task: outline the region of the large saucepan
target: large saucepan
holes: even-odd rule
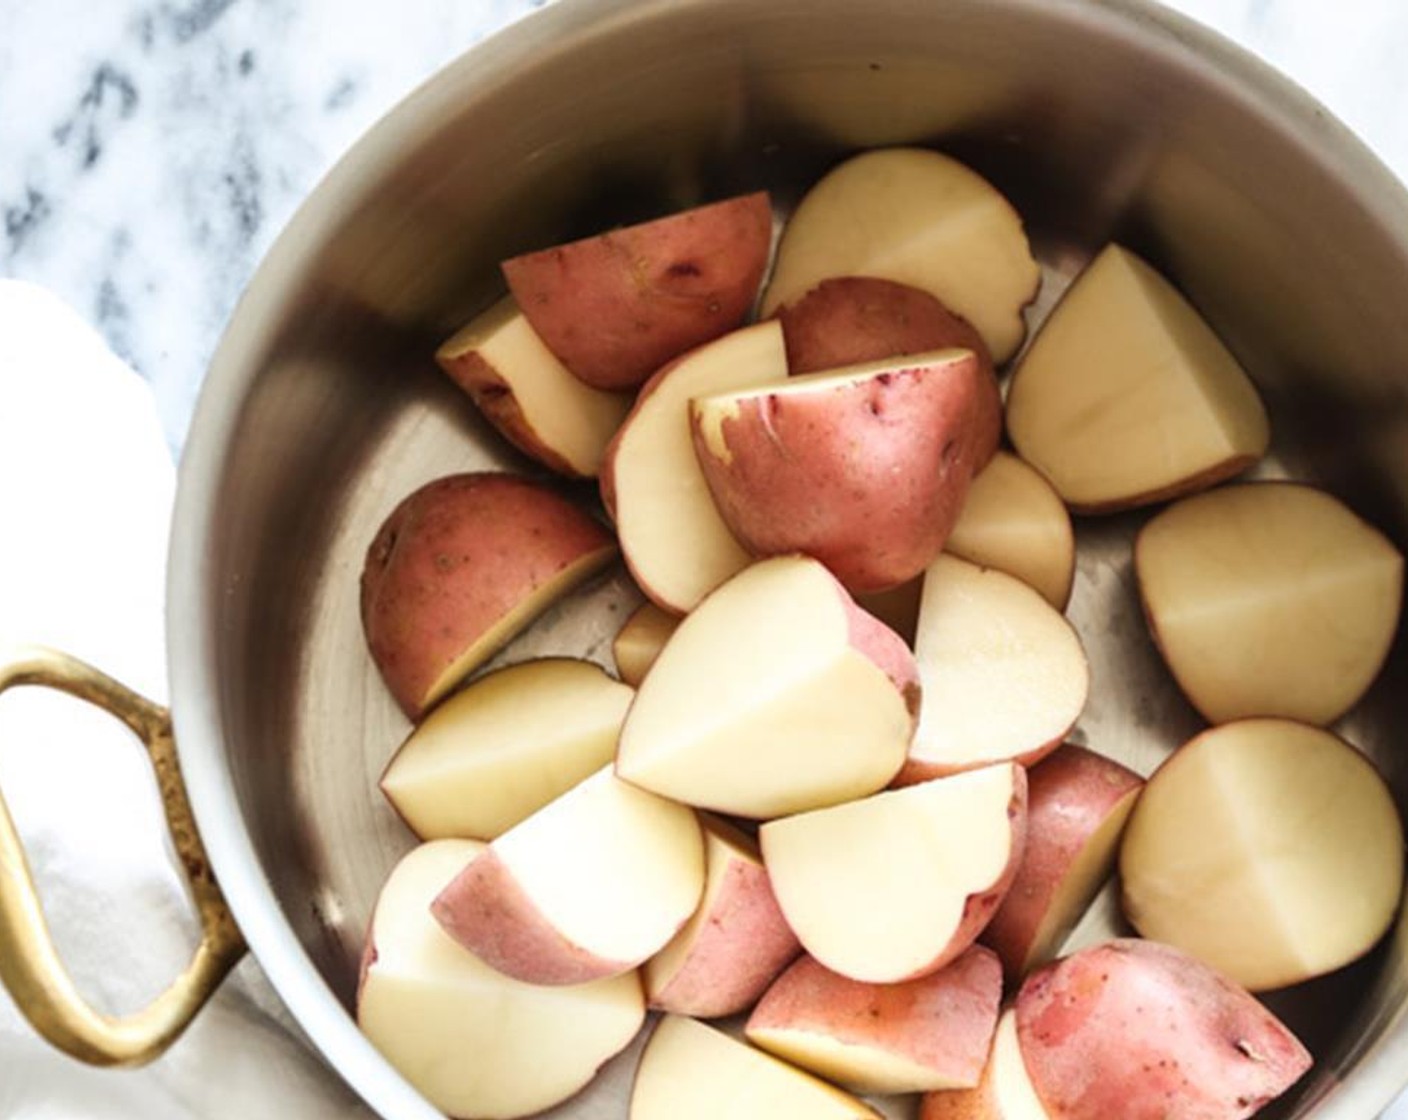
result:
[[[1113,236],[1139,248],[1175,278],[1244,360],[1270,404],[1277,452],[1269,469],[1322,481],[1405,546],[1408,528],[1408,195],[1344,129],[1288,82],[1194,25],[1138,0],[563,0],[475,49],[435,78],[363,139],[301,210],[255,277],[211,366],[182,466],[168,591],[171,688],[179,758],[200,832],[238,927],[308,1036],[376,1111],[399,1120],[435,1115],[360,1036],[349,1013],[361,937],[380,881],[410,838],[376,791],[376,777],[407,728],[364,653],[357,613],[356,577],[375,524],[415,485],[442,473],[494,464],[522,468],[430,361],[435,344],[496,293],[499,258],[625,219],[764,186],[785,206],[838,156],[865,145],[932,142],[970,161],[1008,193],[1025,216],[1048,275],[1037,317],[1091,253]],[[1198,725],[1159,667],[1139,616],[1126,551],[1135,516],[1080,524],[1081,566],[1071,613],[1091,648],[1096,693],[1081,728],[1091,743],[1146,770]],[[1370,958],[1277,1004],[1318,1055],[1317,1069],[1277,1114],[1321,1120],[1368,1120],[1408,1081],[1408,944],[1401,926]],[[194,968],[152,1014],[123,1025],[84,1015],[45,955],[12,834],[0,826],[0,939],[35,951],[3,954],[5,978],[48,1034],[94,1061],[137,1061],[174,1034],[240,949],[206,873],[200,890],[210,935]],[[1408,754],[1400,746],[1408,663],[1401,641],[1380,683],[1342,730],[1376,758],[1408,805]],[[635,595],[619,575],[588,592],[533,632],[527,647],[596,653]],[[620,1117],[629,1057],[561,1116]],[[118,697],[129,721],[152,741],[174,801],[180,786],[159,711]],[[63,663],[36,654],[4,680],[53,680]],[[205,863],[189,820],[175,811],[181,848],[198,875]],[[69,685],[114,700],[101,679],[80,673]]]

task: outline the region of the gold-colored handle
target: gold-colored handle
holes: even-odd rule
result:
[[[26,646],[0,662],[0,692],[17,685],[39,685],[63,691],[98,706],[124,722],[144,743],[154,769],[172,840],[187,876],[202,929],[202,939],[188,968],[148,1008],[117,1018],[94,1011],[80,995],[56,952],[23,850],[4,799],[0,795],[0,977],[26,1018],[48,1041],[77,1059],[100,1066],[137,1066],[155,1059],[178,1037],[244,953],[245,945],[211,872],[189,805],[177,760],[168,712],[80,661],[53,650]]]

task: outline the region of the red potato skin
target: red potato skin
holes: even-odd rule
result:
[[[449,936],[499,972],[527,983],[551,986],[576,984],[621,974],[639,965],[642,961],[613,961],[594,955],[560,935],[542,915],[491,846],[479,854],[450,882],[431,904],[431,913]]]
[[[767,394],[740,400],[738,413],[722,421],[721,436],[727,455],[716,455],[709,446],[695,409],[691,410],[692,435],[703,472],[722,517],[746,549],[760,557],[801,551],[822,561],[851,593],[875,592],[896,586],[918,575],[939,553],[961,511],[975,468],[969,434],[977,416],[980,375],[972,353],[956,351],[944,362],[898,369],[845,386],[793,396]]]
[[[1023,985],[1016,1004],[1018,1040],[1032,1083],[1052,1120],[1243,1120],[1292,1086],[1311,1065],[1311,1056],[1289,1030],[1248,993],[1181,951],[1153,942],[1124,938],[1085,950],[1033,974]]]
[[[903,698],[913,725],[917,726],[922,696],[922,689],[916,660],[912,651],[904,639],[882,621],[859,606],[838,580],[836,584],[837,594],[842,597],[847,614],[849,645],[870,660],[886,674]]]
[[[394,698],[408,717],[415,720],[428,708],[427,695],[455,660],[533,591],[579,564],[582,580],[605,566],[616,554],[615,538],[600,524],[548,487],[503,473],[476,473],[450,476],[428,483],[403,500],[386,520],[369,546],[361,580],[361,618],[370,653]]]
[[[513,389],[478,351],[469,351],[455,356],[437,355],[437,362],[448,376],[468,394],[484,417],[499,433],[519,450],[555,472],[570,477],[584,477],[566,459],[541,441],[536,431],[526,422]]]
[[[973,423],[971,458],[975,473],[988,463],[999,445],[1003,424],[1001,396],[990,353],[979,332],[930,293],[895,281],[868,277],[841,277],[824,281],[775,315],[783,329],[790,373],[797,375],[871,361],[947,348],[961,348],[973,352],[984,375],[979,380],[979,419]]]
[[[766,191],[733,198],[507,260],[501,267],[509,288],[532,327],[564,365],[583,382],[602,390],[634,389],[671,358],[740,326],[751,310],[768,261],[772,232],[771,205]]]
[[[1007,978],[1017,980],[1031,967],[1030,955],[1038,930],[1047,915],[1057,890],[1093,835],[1113,812],[1125,807],[1144,785],[1144,778],[1119,763],[1074,744],[1065,744],[1028,772],[1028,837],[1024,856],[1010,890],[980,939],[1000,956]],[[1067,933],[1081,914],[1077,911],[1063,924]],[[1117,843],[1109,852],[1109,865],[1112,869],[1117,852]],[[1081,912],[1089,902],[1087,898],[1080,907]]]
[[[753,1006],[781,971],[801,953],[801,945],[782,916],[763,865],[736,858],[730,862],[707,923],[679,971],[649,1001],[653,1009],[700,1018],[716,1018],[740,1013]]]
[[[889,1052],[951,1077],[958,1086],[977,1086],[985,1066],[998,1017],[1002,991],[1001,967],[994,953],[981,946],[972,946],[945,968],[926,977],[894,984],[867,984],[833,973],[809,956],[801,957],[777,979],[751,1014],[744,1033],[770,1029],[799,1030],[832,1037],[841,1043]]]

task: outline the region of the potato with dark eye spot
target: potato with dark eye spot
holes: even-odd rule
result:
[[[655,220],[509,259],[501,267],[510,289],[531,326],[572,375],[596,389],[619,390],[638,387],[667,362],[742,325],[753,305],[768,261],[772,227],[770,200],[764,191],[694,208]]]

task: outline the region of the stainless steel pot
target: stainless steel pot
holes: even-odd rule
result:
[[[381,878],[411,840],[376,791],[376,777],[407,728],[366,657],[358,624],[356,585],[362,554],[378,522],[404,493],[435,475],[493,464],[523,469],[431,363],[433,346],[496,292],[500,257],[627,219],[765,185],[785,207],[835,159],[861,146],[933,143],[968,160],[1005,190],[1024,214],[1047,275],[1035,323],[1094,249],[1116,237],[1143,251],[1175,279],[1238,353],[1264,392],[1274,421],[1275,457],[1262,471],[1321,481],[1405,545],[1408,523],[1408,196],[1369,152],[1296,87],[1209,33],[1142,0],[563,0],[476,48],[429,82],[361,141],[297,214],[242,299],[207,378],[181,470],[169,588],[169,637],[176,738],[197,821],[239,927],[295,1016],[332,1065],[387,1119],[435,1115],[360,1036],[349,1013],[362,934]],[[1164,673],[1142,628],[1127,551],[1138,515],[1080,523],[1081,564],[1071,614],[1091,649],[1096,693],[1080,729],[1088,742],[1147,771],[1199,725]],[[1318,1055],[1316,1069],[1275,1115],[1333,1120],[1375,1117],[1408,1079],[1408,947],[1402,922],[1388,944],[1343,973],[1272,999]],[[598,655],[635,595],[620,575],[581,595],[506,655],[551,649]],[[1396,747],[1408,662],[1401,640],[1378,686],[1341,729],[1377,760],[1408,805],[1408,757]],[[556,1116],[620,1116],[630,1057]]]

